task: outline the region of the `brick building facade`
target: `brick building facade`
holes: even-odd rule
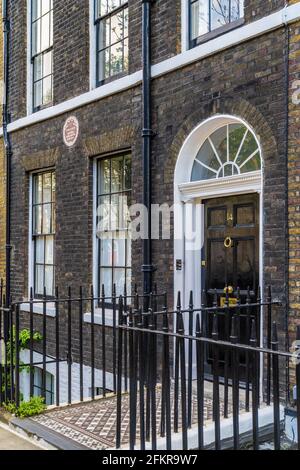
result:
[[[260,147],[262,163],[261,178],[262,185],[258,192],[248,180],[249,193],[260,193],[259,220],[259,280],[263,287],[272,286],[274,296],[282,301],[285,306],[278,315],[283,346],[286,341],[287,323],[292,335],[299,320],[300,266],[299,243],[299,118],[298,105],[291,100],[295,91],[292,84],[299,79],[299,34],[300,2],[291,0],[286,8],[286,0],[245,0],[243,12],[236,27],[225,29],[222,35],[213,30],[192,49],[188,40],[188,0],[158,0],[152,4],[152,118],[154,135],[152,141],[152,187],[154,204],[173,203],[179,186],[191,181],[175,178],[178,161],[195,129],[201,136],[201,125],[222,118],[222,126],[242,124],[253,133]],[[32,173],[56,170],[55,284],[63,290],[69,284],[77,292],[80,286],[87,290],[97,276],[94,233],[95,161],[100,157],[130,153],[132,161],[132,202],[142,203],[143,173],[141,128],[142,124],[141,53],[141,0],[128,0],[128,67],[114,77],[108,77],[96,88],[95,27],[91,10],[94,1],[53,0],[53,100],[33,112],[32,105],[32,63],[29,28],[32,23],[28,1],[23,0],[8,2],[11,27],[11,41],[9,71],[9,111],[11,121],[9,127],[13,151],[11,184],[12,294],[15,299],[27,299],[33,281],[31,241]],[[153,241],[154,280],[162,291],[168,291],[171,306],[176,289],[186,290],[190,288],[201,291],[201,254],[192,261],[190,254],[176,248],[172,239]],[[142,241],[132,242],[132,283],[141,287]],[[79,124],[79,136],[74,146],[66,147],[63,138],[64,123],[69,116],[75,116]],[[230,194],[224,185],[224,192],[216,187],[216,198],[236,194],[233,189]],[[183,269],[176,272],[176,260],[183,260]],[[242,191],[236,186],[238,194],[247,194],[247,183]],[[187,199],[181,199],[182,205],[192,197],[186,189]],[[212,198],[214,194],[206,192],[203,201]]]

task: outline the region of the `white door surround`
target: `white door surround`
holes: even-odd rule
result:
[[[263,167],[263,159],[260,143],[251,127],[239,117],[227,115],[217,115],[200,123],[189,135],[182,146],[176,164],[174,176],[174,204],[181,208],[175,212],[174,227],[175,233],[183,235],[174,240],[174,294],[176,303],[177,292],[180,291],[182,295],[182,304],[187,307],[189,299],[189,291],[194,290],[194,303],[198,308],[201,304],[201,250],[191,251],[187,248],[188,244],[185,238],[185,205],[190,204],[194,207],[205,199],[252,193],[258,193],[260,198],[260,214],[259,267],[260,285],[263,286]],[[253,134],[259,147],[262,161],[262,170],[249,173],[222,178],[206,180],[197,182],[191,182],[192,169],[196,157],[202,145],[211,134],[224,125],[240,123],[247,127]],[[193,228],[201,231],[201,247],[204,242],[204,212],[202,208],[201,226]],[[182,270],[176,271],[176,260],[182,260]]]

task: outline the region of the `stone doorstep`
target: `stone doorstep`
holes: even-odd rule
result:
[[[273,406],[268,406],[259,410],[259,434],[260,442],[264,442],[267,440],[271,440],[274,434],[273,415]],[[240,415],[240,445],[246,445],[251,443],[253,438],[252,431],[252,412],[247,413],[245,412]],[[233,448],[233,418],[221,418],[221,446],[222,450],[228,450]],[[205,424],[204,431],[204,446],[205,450],[214,450],[214,437],[215,429],[214,424],[211,420]],[[198,443],[198,431],[196,426],[193,426],[188,432],[188,447],[191,451],[197,449]],[[180,450],[182,447],[182,436],[180,432],[177,434],[172,433],[172,450]],[[158,438],[157,443],[157,451],[165,450],[166,438]],[[284,430],[284,424],[285,412],[284,407],[280,406],[280,420],[281,430]],[[151,444],[146,443],[146,450],[151,450]],[[129,450],[129,446],[122,446],[120,450]],[[139,447],[139,443],[138,441],[136,448],[138,451]],[[110,451],[115,449],[106,449]]]

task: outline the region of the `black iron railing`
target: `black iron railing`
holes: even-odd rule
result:
[[[252,415],[252,447],[257,450],[262,437],[259,425],[259,414],[264,406],[273,406],[274,414],[272,420],[274,445],[277,450],[281,446],[282,404],[286,403],[285,388],[288,365],[293,361],[296,371],[298,434],[300,425],[300,368],[297,353],[280,351],[274,310],[282,307],[272,299],[270,288],[262,300],[259,293],[255,296],[250,291],[242,297],[238,289],[233,300],[225,293],[223,299],[203,293],[201,305],[195,307],[192,294],[184,306],[179,293],[175,310],[169,307],[167,293],[159,294],[139,295],[136,288],[131,296],[125,290],[123,296],[117,297],[115,286],[111,296],[107,296],[103,287],[100,297],[95,296],[93,287],[88,292],[80,287],[77,293],[69,287],[65,296],[57,291],[54,298],[33,299],[32,292],[29,300],[5,302],[3,283],[0,283],[0,403],[12,401],[17,405],[35,395],[35,367],[41,370],[42,381],[38,388],[43,398],[47,397],[47,373],[54,376],[53,404],[57,406],[107,396],[110,391],[116,400],[116,447],[121,447],[124,443],[121,432],[126,406],[124,402],[128,403],[130,418],[130,448],[155,449],[163,444],[169,450],[174,446],[174,436],[182,435],[180,447],[185,450],[191,446],[191,434],[198,436],[192,445],[201,449],[206,447],[205,425],[211,418],[214,423],[214,446],[217,450],[224,446],[222,434],[223,419],[232,419],[232,446],[236,449],[241,446],[240,419],[244,412]],[[297,336],[300,342],[300,328]]]
[[[130,449],[172,449],[174,437],[180,432],[182,436],[180,448],[184,450],[196,447],[200,449],[206,448],[205,425],[210,418],[214,421],[214,449],[222,449],[222,427],[226,418],[232,418],[232,448],[239,449],[244,438],[240,431],[240,420],[243,413],[251,414],[252,437],[250,441],[253,449],[258,450],[262,437],[259,425],[259,414],[264,407],[270,405],[273,409],[271,424],[275,450],[281,448],[282,415],[281,400],[282,394],[281,383],[285,383],[286,363],[293,359],[296,365],[297,387],[296,407],[298,420],[298,437],[300,428],[300,354],[279,351],[277,324],[272,321],[272,308],[281,304],[272,301],[270,289],[265,302],[259,296],[251,302],[248,295],[243,304],[239,296],[235,305],[230,307],[228,293],[223,307],[218,306],[216,296],[211,306],[206,306],[204,300],[200,308],[194,308],[192,293],[187,310],[182,307],[179,294],[176,311],[169,311],[166,305],[160,312],[151,304],[147,312],[134,308],[127,313],[123,312],[121,298],[119,313],[119,351],[121,351],[125,334],[129,336],[129,358],[130,370],[129,381]],[[116,445],[119,449],[122,445],[121,427],[123,404],[128,398],[122,393],[121,382],[123,374],[123,355],[118,354],[118,367],[117,411],[118,415]],[[271,324],[266,326],[265,348],[261,336],[261,318],[263,314]],[[207,407],[212,404],[211,417],[207,417]],[[300,327],[297,335],[300,341]],[[195,431],[198,437],[195,445]],[[300,438],[297,446],[300,450]],[[193,442],[189,437],[193,434]]]
[[[103,287],[100,297],[95,296],[93,286],[88,293],[80,287],[77,296],[69,287],[65,296],[60,296],[57,288],[55,298],[48,299],[45,291],[42,299],[34,299],[31,291],[30,300],[15,302],[11,301],[8,306],[3,295],[1,296],[0,311],[0,337],[1,341],[0,356],[0,403],[11,401],[18,405],[24,397],[24,380],[27,390],[27,399],[35,395],[34,370],[38,367],[42,372],[42,382],[39,387],[43,398],[47,396],[47,373],[51,372],[55,389],[52,394],[55,398],[54,403],[58,406],[101,396],[105,397],[110,392],[115,394],[117,387],[117,359],[118,349],[117,344],[119,309],[119,299],[114,285],[112,296],[106,296]],[[124,360],[122,384],[122,390],[128,390],[128,342],[126,332],[122,354]],[[124,313],[133,302],[135,295],[128,295],[125,288],[122,297]],[[149,304],[149,294],[138,297],[145,307]],[[158,306],[162,296],[153,294]]]

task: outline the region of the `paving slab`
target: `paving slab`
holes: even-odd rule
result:
[[[28,450],[32,451],[42,450],[41,448],[36,446],[32,443],[12,432],[8,429],[4,428],[0,425],[0,450],[3,451],[7,450],[11,451],[21,451]]]

